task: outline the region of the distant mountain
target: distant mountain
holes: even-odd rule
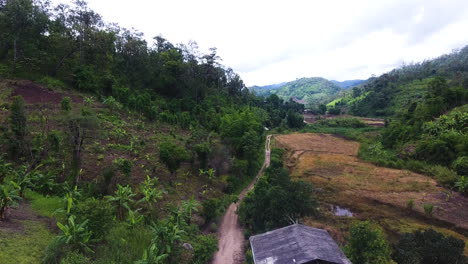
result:
[[[284,100],[288,100],[292,99],[297,102],[301,102],[307,105],[311,105],[325,102],[337,96],[338,93],[342,90],[341,87],[326,79],[319,77],[315,77],[311,78],[303,78],[293,81],[279,84],[263,86],[254,86],[249,89],[253,90],[258,96],[268,96],[274,93]]]
[[[268,91],[274,89],[280,88],[280,87],[285,85],[286,83],[287,82],[283,82],[281,83],[275,84],[263,86],[254,86],[249,89],[251,89],[260,91],[260,90],[264,91]]]
[[[355,80],[348,80],[340,82],[341,81],[331,80],[331,82],[332,82],[339,86],[343,89],[347,89],[361,84],[367,81],[365,80],[361,80],[357,79]]]

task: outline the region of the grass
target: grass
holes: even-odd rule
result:
[[[16,231],[12,232],[5,230],[0,230],[0,264],[9,264],[13,263],[18,264],[23,264],[40,263],[44,251],[48,244],[56,236],[50,232],[43,222],[35,221],[21,221],[24,231],[20,232]]]
[[[38,193],[28,190],[25,193],[25,198],[31,202],[31,207],[35,212],[41,216],[46,217],[52,218],[54,217],[58,218],[62,218],[62,214],[55,212],[59,209],[64,207],[64,203],[63,199],[59,197],[53,196],[46,197]]]

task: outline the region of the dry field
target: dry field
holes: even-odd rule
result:
[[[359,143],[326,134],[292,134],[275,136],[276,146],[288,149],[287,165],[291,172],[291,177],[311,182],[318,190],[317,196],[322,203],[321,209],[323,213],[319,219],[305,219],[306,223],[328,229],[338,240],[342,240],[347,226],[355,219],[363,220],[371,219],[377,222],[385,228],[391,239],[396,239],[400,233],[413,231],[422,228],[432,228],[468,241],[468,199],[455,192],[452,193],[441,187],[432,179],[426,176],[407,171],[380,167],[362,161],[357,158]],[[331,205],[338,205],[349,209],[356,215],[352,218],[334,216],[331,211]],[[435,208],[432,216],[425,215],[423,204],[433,204]],[[415,203],[412,210],[408,209],[407,204],[411,200]],[[464,252],[468,253],[468,246]]]

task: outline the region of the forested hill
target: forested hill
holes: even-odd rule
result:
[[[364,84],[347,92],[345,96],[334,101],[328,105],[331,108],[341,109],[341,112],[348,112],[355,115],[368,116],[392,116],[404,113],[409,110],[413,112],[417,105],[425,100],[430,92],[432,86],[431,82],[437,77],[443,78],[446,82],[445,87],[443,87],[447,102],[436,103],[447,110],[459,104],[463,93],[468,89],[468,45],[460,50],[438,57],[438,58],[417,63],[406,65],[391,71],[376,78],[371,78]]]
[[[314,77],[312,78],[303,78],[293,81],[277,85],[261,86],[263,87],[256,86],[249,88],[252,90],[259,96],[268,96],[274,93],[284,100],[288,101],[292,96],[308,105],[318,104],[329,100],[338,94],[341,90],[340,86],[337,85],[332,82],[320,77]]]
[[[75,1],[70,5],[51,6],[47,0],[0,0],[0,245],[0,262],[37,263],[208,263],[217,249],[216,224],[237,193],[255,176],[262,163],[265,127],[287,129],[304,127],[301,104],[281,101],[277,96],[265,100],[250,93],[237,73],[221,64],[215,48],[203,54],[194,42],[174,44],[160,36],[155,37],[153,43],[148,43],[141,32],[106,22],[83,1]],[[184,249],[183,244],[190,245],[191,250]]]
[[[365,82],[365,80],[361,80],[357,79],[356,80],[352,80],[338,81],[334,80],[330,81],[332,82],[344,89],[347,89],[361,84]]]

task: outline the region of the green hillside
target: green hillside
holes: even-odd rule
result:
[[[453,91],[449,96],[461,96],[459,93],[467,89],[468,81],[468,46],[462,49],[435,59],[404,66],[382,75],[377,78],[373,78],[364,84],[353,88],[349,91],[345,92],[341,98],[336,99],[328,104],[329,107],[336,107],[351,114],[365,116],[394,116],[405,113],[410,107],[424,101],[430,89],[430,84],[433,79],[437,77],[441,77],[447,80],[447,89],[459,88],[459,91]],[[458,102],[454,97],[454,103],[458,104]]]
[[[279,85],[279,87],[272,86],[260,87],[252,87],[253,91],[258,95],[263,96],[268,96],[272,94],[276,94],[277,95],[284,100],[288,101],[292,96],[303,102],[307,105],[311,105],[320,103],[324,102],[337,95],[341,91],[340,87],[332,82],[320,77],[315,77],[313,78],[303,78],[299,79]]]

